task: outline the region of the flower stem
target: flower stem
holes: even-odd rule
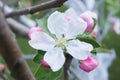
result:
[[[67,54],[66,55],[66,60],[64,66],[64,80],[69,80],[68,71],[69,67],[73,57],[71,55]]]

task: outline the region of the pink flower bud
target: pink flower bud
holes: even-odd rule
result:
[[[47,68],[50,68],[49,64],[45,61],[42,59],[41,62],[42,65]]]
[[[94,25],[94,21],[93,18],[97,19],[97,15],[94,15],[96,14],[89,11],[87,11],[83,13],[79,16],[87,23],[87,27],[85,31],[88,32],[90,32],[92,29]]]
[[[6,66],[4,64],[0,64],[0,71],[4,72],[6,70]]]
[[[96,37],[97,35],[97,31],[93,31],[92,34],[92,35]]]
[[[80,64],[79,67],[86,72],[89,72],[96,68],[98,66],[98,62],[93,58],[89,56],[86,60],[80,60]]]
[[[34,27],[30,29],[28,33],[28,36],[31,40],[31,34],[35,32],[42,32],[43,30],[39,27]]]
[[[98,20],[98,17],[96,13],[88,11],[86,11],[90,16],[96,20]]]
[[[87,27],[85,31],[88,32],[90,32],[94,24],[94,22],[92,18],[89,14],[85,12],[86,13],[81,14],[80,17],[87,23]]]

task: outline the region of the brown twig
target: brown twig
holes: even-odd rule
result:
[[[14,11],[5,15],[7,17],[17,16],[20,15],[31,14],[35,13],[39,11],[48,9],[52,8],[59,7],[66,1],[68,0],[52,0],[44,3],[42,3],[38,5],[27,8]]]
[[[8,66],[9,70],[10,68],[11,74],[15,79],[16,80],[35,80],[28,66],[23,58],[21,54],[22,54],[17,44],[16,40],[11,31],[9,28],[8,24],[7,24],[4,16],[2,12],[0,10],[0,52]]]
[[[71,55],[67,54],[66,55],[66,60],[64,66],[64,80],[69,80],[68,71],[69,68],[73,57]]]
[[[9,24],[11,29],[15,32],[18,32],[16,33],[26,37],[28,33],[29,29],[28,27],[22,24],[16,20],[11,18],[7,18],[6,20],[8,24]]]

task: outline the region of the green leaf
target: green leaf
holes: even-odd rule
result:
[[[96,48],[90,52],[93,54],[100,53],[111,53],[111,50],[110,50],[106,48],[98,47],[100,48]]]
[[[111,49],[110,51],[105,45],[100,45],[102,46],[98,48],[94,48],[91,52],[92,54],[101,53],[111,53]]]
[[[42,18],[38,20],[39,19],[36,20],[38,24],[38,26],[42,28],[44,32],[49,33],[50,33],[47,26],[47,22],[48,16],[47,16],[43,18]]]
[[[39,64],[40,64],[40,60],[43,59],[43,54],[44,56],[45,51],[38,50],[37,53],[34,58],[33,61]]]
[[[97,48],[101,46],[94,38],[87,36],[79,36],[76,38],[80,40],[81,41],[82,41],[92,44],[94,48]]]
[[[92,54],[96,54],[97,53],[96,48],[91,51]]]
[[[37,80],[63,80],[63,70],[62,69],[56,72],[51,72],[53,71],[49,68],[46,68],[41,65],[40,64],[34,75],[36,79]]]
[[[47,16],[43,18],[38,20],[39,19],[36,20],[38,24],[38,26],[42,28],[44,32],[51,36],[51,37],[55,37],[55,35],[50,33],[47,26],[47,22],[48,16]]]
[[[100,48],[102,47],[98,48],[97,47],[96,51],[102,53],[111,53],[111,50],[110,50],[106,48]]]
[[[67,7],[63,5],[64,6],[59,7],[57,10],[57,11],[64,12],[69,8]]]

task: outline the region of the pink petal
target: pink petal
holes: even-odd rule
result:
[[[31,40],[31,34],[35,32],[42,32],[43,30],[39,27],[34,27],[30,29],[28,33],[29,40],[30,38]]]
[[[89,72],[96,68],[98,66],[98,62],[93,58],[89,56],[86,60],[80,60],[80,64],[79,67],[86,72]]]
[[[88,32],[90,32],[91,31],[93,26],[94,26],[94,22],[92,18],[92,16],[91,16],[86,12],[84,13],[83,13],[79,16],[87,23],[87,27],[85,31]]]

